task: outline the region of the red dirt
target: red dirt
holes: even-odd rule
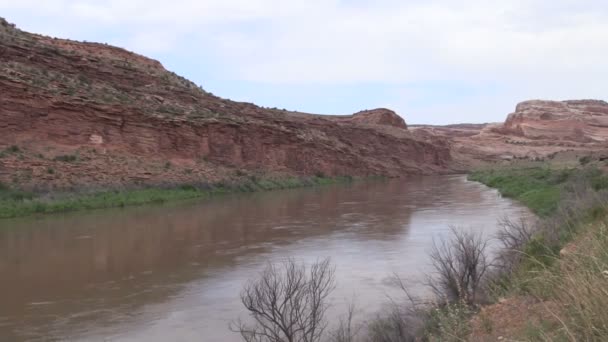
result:
[[[508,341],[524,341],[529,340],[530,336],[525,336],[525,332],[528,331],[533,334],[534,329],[542,326],[558,324],[551,312],[557,312],[557,307],[554,303],[548,302],[542,302],[529,297],[512,297],[503,300],[496,304],[483,307],[479,313],[475,315],[471,321],[472,332],[469,338],[470,341],[481,342]]]

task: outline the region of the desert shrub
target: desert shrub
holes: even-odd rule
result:
[[[367,341],[389,342],[429,340],[434,341],[465,341],[470,331],[470,318],[476,311],[480,302],[485,301],[485,283],[491,263],[486,253],[488,241],[481,236],[472,232],[451,228],[451,233],[449,237],[434,244],[430,257],[434,272],[428,275],[427,284],[434,295],[433,299],[428,300],[412,297],[403,282],[396,276],[397,283],[407,297],[407,302],[400,304],[392,301],[392,305],[382,312],[367,325]]]
[[[428,284],[439,299],[449,304],[461,302],[471,306],[481,300],[483,289],[481,285],[490,266],[490,262],[486,254],[487,241],[477,234],[466,231],[460,231],[455,228],[451,228],[451,236],[449,240],[442,240],[435,244],[430,254],[431,262],[435,272],[434,276],[429,277]]]
[[[608,177],[604,175],[598,175],[591,180],[591,185],[593,189],[597,191],[601,190],[608,189]]]
[[[179,189],[185,191],[191,191],[196,192],[197,190],[197,189],[194,185],[188,184],[184,184],[179,186]]]
[[[351,303],[346,314],[338,318],[338,323],[337,327],[330,332],[328,340],[330,342],[355,342],[362,328],[362,324],[357,324],[354,322],[355,312],[355,305]]]
[[[366,341],[382,342],[403,342],[416,341],[421,334],[422,328],[424,324],[424,313],[417,314],[411,307],[406,307],[407,304],[401,305],[395,305],[394,303],[386,308],[367,324],[365,338]]]
[[[18,153],[22,150],[16,145],[12,145],[7,148],[4,150],[8,153]]]
[[[74,162],[78,160],[78,157],[75,155],[59,155],[54,158],[55,161],[68,162]]]
[[[473,314],[477,311],[477,307],[461,300],[448,303],[440,299],[422,298],[416,298],[410,295],[408,290],[401,279],[395,276],[398,285],[404,293],[406,300],[402,302],[391,300],[390,305],[386,306],[375,318],[368,322],[364,341],[385,342],[418,341],[462,341],[466,340],[471,328],[469,322]]]
[[[579,161],[580,165],[584,166],[591,162],[592,160],[591,156],[584,156],[580,158],[579,157]]]
[[[433,341],[443,341],[447,342],[452,341],[466,341],[471,331],[470,320],[475,311],[471,306],[463,302],[457,302],[435,308],[430,311],[426,323],[424,338]]]
[[[499,232],[495,235],[499,242],[500,250],[493,263],[498,267],[500,272],[510,275],[520,263],[524,255],[523,251],[525,247],[533,239],[535,230],[534,224],[522,217],[516,220],[511,219],[508,217],[504,217],[498,221],[500,228]]]
[[[295,341],[309,342],[320,341],[327,326],[325,315],[328,306],[327,297],[334,288],[335,279],[334,271],[329,259],[315,262],[309,267],[292,259],[288,259],[283,262],[276,264],[268,264],[264,271],[258,277],[247,284],[241,293],[241,300],[244,306],[248,311],[253,323],[249,325],[239,321],[231,323],[231,330],[240,333],[244,341],[268,341],[272,342]]]
[[[0,200],[8,203],[13,202],[20,202],[26,200],[30,200],[35,196],[30,192],[23,191],[12,189],[6,185],[0,182]]]

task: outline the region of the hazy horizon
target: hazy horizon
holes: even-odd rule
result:
[[[608,64],[603,61],[608,53],[608,4],[599,1],[545,0],[520,1],[498,4],[477,0],[449,1],[379,1],[370,3],[360,0],[297,0],[286,3],[279,0],[245,0],[105,1],[50,0],[45,2],[22,0],[18,3],[0,0],[1,16],[23,30],[55,37],[100,42],[118,46],[160,61],[166,68],[191,80],[216,95],[237,101],[253,102],[258,105],[321,114],[350,114],[361,110],[385,107],[396,111],[410,124],[442,124],[502,122],[519,102],[532,99],[562,100],[575,99],[605,99],[608,82]]]

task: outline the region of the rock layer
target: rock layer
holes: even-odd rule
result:
[[[0,161],[0,181],[33,185],[65,186],[94,185],[167,182],[172,183],[223,179],[231,169],[241,174],[278,172],[293,175],[346,175],[361,176],[374,175],[397,176],[414,173],[447,172],[451,159],[450,149],[445,139],[420,139],[409,131],[403,119],[390,110],[379,109],[342,117],[316,115],[264,108],[248,103],[235,102],[212,95],[188,80],[164,69],[160,63],[122,49],[102,44],[78,42],[41,36],[21,31],[2,20],[0,26],[0,150],[16,145],[20,153],[5,153]],[[76,158],[63,158],[64,154],[76,155]],[[76,161],[67,165],[65,159]]]
[[[397,128],[408,129],[404,119],[398,115],[394,111],[384,108],[380,108],[378,109],[361,111],[356,113],[352,116],[352,121],[358,123],[366,124],[383,125],[397,127]]]
[[[608,102],[596,100],[556,101],[531,100],[518,104],[514,113],[510,114],[502,128],[502,132],[532,139],[551,139],[580,142],[602,142],[608,140]]]
[[[514,113],[510,114],[505,122],[481,125],[456,125],[439,127],[427,126],[411,126],[417,135],[430,134],[445,137],[450,141],[451,150],[454,162],[453,167],[468,170],[486,166],[496,163],[526,163],[531,161],[550,162],[569,167],[578,165],[581,156],[591,156],[598,160],[604,158],[608,145],[608,103],[598,100],[547,101],[531,100],[518,104]]]

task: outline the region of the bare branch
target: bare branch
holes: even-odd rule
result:
[[[251,327],[239,321],[233,322],[230,326],[231,330],[240,333],[243,339],[248,342],[260,342],[264,341],[275,342],[315,342],[320,340],[327,326],[325,315],[328,305],[326,299],[335,286],[335,272],[331,265],[330,260],[326,259],[315,262],[307,269],[306,265],[297,263],[294,259],[288,259],[281,263],[275,264],[269,264],[256,280],[250,281],[244,288],[241,294],[241,301],[248,311],[253,322]]]
[[[439,243],[435,242],[430,255],[432,265],[436,272],[435,276],[429,277],[428,284],[434,292],[436,296],[447,303],[462,301],[468,304],[474,304],[478,298],[482,280],[490,266],[486,255],[487,241],[480,236],[471,232],[463,232],[451,227],[451,239],[447,241],[442,239]]]

